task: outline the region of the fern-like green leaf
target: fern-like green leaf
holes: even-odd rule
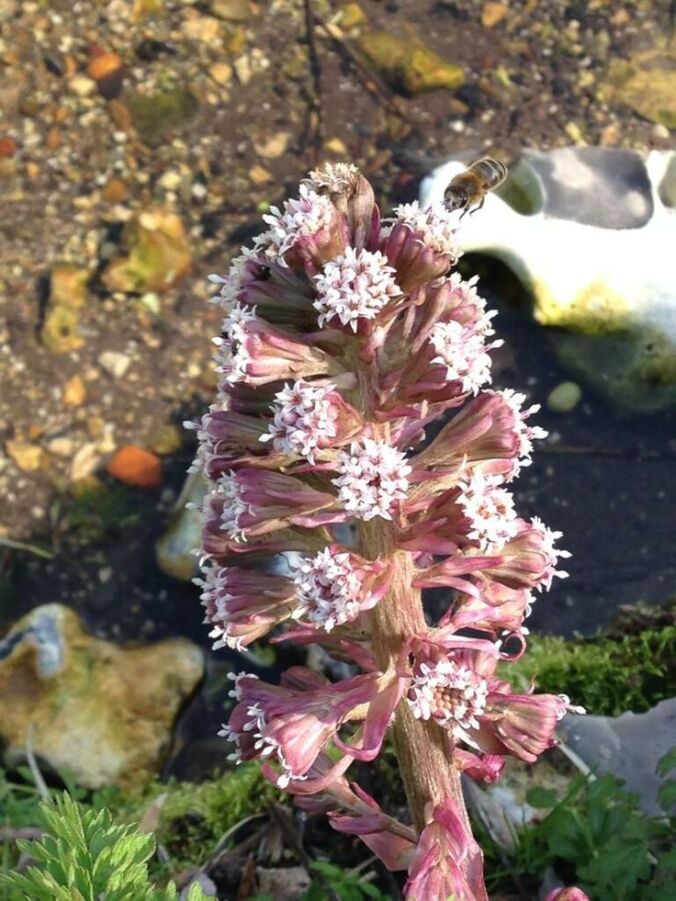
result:
[[[33,901],[97,901],[104,898],[108,901],[176,901],[177,891],[173,883],[165,888],[157,888],[150,883],[147,864],[155,849],[154,836],[139,833],[134,826],[115,824],[106,809],[98,811],[81,806],[66,793],[52,801],[40,806],[47,833],[40,840],[19,842],[21,850],[28,854],[34,863],[25,873],[0,874],[0,888],[8,889],[10,901],[29,899]],[[203,901],[206,897],[199,886],[194,886],[189,893],[189,901]]]

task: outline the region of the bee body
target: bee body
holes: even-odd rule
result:
[[[501,161],[488,157],[484,157],[474,162],[464,171],[453,177],[448,186],[445,193],[445,200],[451,210],[461,209],[463,216],[466,212],[479,209],[483,206],[487,192],[497,187],[506,179],[508,172],[507,167]]]

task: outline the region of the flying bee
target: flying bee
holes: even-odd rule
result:
[[[465,170],[453,177],[445,191],[445,201],[451,210],[462,209],[461,219],[471,208],[472,212],[482,208],[487,193],[497,187],[507,178],[508,170],[504,163],[493,158],[485,157],[474,162]]]

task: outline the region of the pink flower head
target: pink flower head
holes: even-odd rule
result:
[[[432,479],[423,483],[404,505],[411,524],[402,534],[402,545],[411,550],[426,550],[431,553],[455,553],[461,545],[468,552],[477,548],[482,555],[499,555],[504,544],[518,532],[518,522],[511,493],[503,485],[500,476],[485,476],[478,471],[458,479],[454,474],[447,478]],[[443,490],[448,482],[455,483],[455,487]],[[496,565],[503,561],[495,559]],[[465,571],[471,571],[470,565]]]
[[[242,382],[252,386],[260,386],[271,382],[326,374],[336,370],[332,360],[328,354],[288,332],[273,327],[255,316],[248,316],[239,321],[234,335],[235,341],[223,341],[219,347],[217,364],[224,377],[226,385]]]
[[[376,206],[372,187],[355,166],[351,164],[326,162],[321,168],[310,173],[306,183],[318,193],[328,195],[337,210],[346,217],[348,228],[349,244],[357,250],[370,245],[372,236],[379,226],[379,214]]]
[[[387,337],[392,344],[400,347],[400,352],[389,358],[387,373],[383,379],[384,409],[401,404],[416,404],[437,414],[461,403],[468,394],[476,394],[483,384],[490,382],[490,359],[488,352],[503,342],[486,340],[493,332],[491,321],[494,314],[485,312],[483,299],[476,295],[473,281],[465,282],[456,274],[423,286],[416,305],[407,308],[406,315],[393,324]]]
[[[349,193],[355,189],[357,180],[362,178],[357,165],[339,162],[335,163],[327,162],[321,168],[311,171],[303,183],[307,184],[315,191],[328,194],[334,203],[333,198]]]
[[[290,327],[292,331],[315,328],[316,324],[316,313],[312,305],[314,294],[313,286],[304,273],[298,273],[281,263],[268,260],[264,254],[246,250],[242,263],[240,258],[234,261],[229,275],[224,280],[218,276],[209,277],[214,281],[221,284],[221,292],[213,300],[220,302],[227,315],[236,307],[255,311],[258,316],[277,326]]]
[[[545,901],[590,901],[589,897],[580,889],[576,887],[563,887],[554,890],[546,896]]]
[[[230,311],[235,304],[239,302],[243,293],[249,285],[261,277],[265,270],[265,265],[252,252],[246,252],[232,260],[228,274],[224,277],[214,274],[208,276],[209,281],[218,287],[217,293],[210,298],[211,302],[219,304],[226,312]]]
[[[331,494],[314,489],[300,479],[272,471],[257,469],[244,468],[221,475],[207,503],[205,526],[206,531],[215,527],[224,532],[228,539],[235,542],[244,541],[250,536],[262,535],[289,525],[319,525],[326,521],[337,521],[344,517],[339,513],[323,513],[335,507],[335,497]]]
[[[293,268],[304,267],[308,275],[314,275],[325,261],[332,259],[344,250],[347,238],[347,223],[327,196],[318,194],[304,183],[300,188],[300,197],[296,200],[285,201],[282,211],[273,205],[269,213],[262,218],[270,229],[258,237],[255,244],[269,258],[287,264]]]
[[[346,402],[332,383],[318,384],[299,380],[292,385],[288,385],[275,395],[275,403],[272,409],[274,416],[267,433],[260,436],[260,441],[272,440],[275,450],[287,454],[296,454],[306,458],[313,464],[316,451],[346,443],[360,431],[362,422],[358,412]]]
[[[416,718],[433,720],[448,730],[455,739],[468,741],[470,730],[477,730],[480,726],[478,718],[485,713],[489,682],[465,663],[446,656],[441,656],[437,659],[417,663],[408,696],[408,702]]]
[[[440,322],[433,327],[429,340],[434,352],[431,362],[445,368],[445,381],[450,382],[460,381],[463,392],[476,394],[483,385],[491,381],[490,369],[491,363],[484,337],[481,332],[468,329],[455,320]]]
[[[329,632],[336,626],[354,621],[364,612],[376,605],[389,586],[389,575],[386,567],[376,562],[371,563],[334,545],[321,551],[313,557],[302,558],[291,566],[292,577],[296,585],[298,602],[292,617],[306,620]]]
[[[506,542],[517,533],[517,520],[511,493],[502,486],[500,476],[483,476],[480,472],[458,482],[460,493],[457,501],[471,526],[466,536],[477,543],[482,552],[499,552]]]
[[[554,577],[566,578],[568,573],[557,568],[559,558],[565,559],[571,556],[569,551],[555,549],[554,543],[561,537],[562,533],[550,529],[536,516],[529,523],[523,520],[517,520],[514,535],[499,551],[503,562],[486,573],[493,578],[511,587],[524,587],[541,590],[550,588]]]
[[[303,780],[322,750],[332,741],[349,755],[371,760],[378,752],[393,709],[401,696],[400,680],[385,676],[381,673],[370,673],[350,678],[336,684],[327,683],[300,691],[282,686],[278,688],[241,679],[237,684],[237,703],[230,717],[226,737],[235,742],[241,759],[250,759],[250,755],[266,757],[274,755],[282,768],[282,774],[276,780],[277,785],[284,788],[292,780]],[[363,721],[363,749],[345,744],[338,736],[339,728],[350,720]]]
[[[421,835],[415,855],[409,869],[409,877],[404,890],[406,901],[448,901],[488,901],[482,873],[483,867],[483,855],[468,827],[455,810],[450,798],[445,804],[434,807],[427,825]]]
[[[485,299],[478,295],[476,288],[478,275],[464,281],[458,272],[453,272],[449,276],[427,284],[424,288],[424,302],[416,306],[410,328],[411,348],[416,353],[423,349],[429,338],[435,325],[440,322],[455,321],[473,333],[478,333],[487,337],[494,334],[491,320],[497,315],[495,311],[487,311]]]
[[[339,499],[347,512],[360,519],[367,521],[377,516],[390,520],[397,503],[405,498],[409,483],[408,479],[411,469],[403,453],[385,442],[366,438],[359,444],[352,444],[349,451],[343,452],[339,458],[339,477],[332,481],[339,490]]]
[[[184,427],[197,431],[198,443],[198,452],[190,471],[203,471],[208,477],[216,479],[227,469],[231,469],[236,458],[243,454],[262,454],[260,442],[265,434],[266,424],[261,418],[212,407],[197,423],[185,422]]]
[[[455,604],[442,619],[438,625],[443,626],[452,624],[455,630],[471,628],[492,633],[515,633],[526,634],[527,630],[523,624],[525,619],[530,615],[534,598],[530,589],[512,589],[499,583],[491,581],[484,583],[478,578],[476,584],[472,584],[473,591],[457,593]]]
[[[526,419],[540,408],[536,404],[522,411],[525,396],[509,390],[501,391],[487,390],[469,401],[442,429],[433,441],[412,461],[415,467],[439,468],[459,464],[462,460],[468,465],[479,464],[482,472],[514,479],[522,466],[531,464],[532,440],[544,438],[547,434],[544,430],[526,424]]]
[[[442,203],[421,209],[418,201],[396,207],[395,211],[396,217],[383,230],[384,239],[380,247],[397,271],[397,279],[403,290],[411,292],[423,284],[444,275],[461,255],[455,237],[455,226],[452,220],[452,215]]]
[[[510,755],[532,763],[538,756],[554,744],[553,734],[557,723],[567,711],[584,712],[581,708],[573,708],[565,695],[512,694],[509,685],[496,677],[497,653],[485,642],[452,637],[448,642],[421,641],[416,644],[413,678],[408,694],[408,702],[415,716],[423,720],[432,719],[450,732],[453,738],[490,755]]]
[[[544,751],[556,744],[554,731],[559,720],[570,710],[576,713],[584,713],[583,708],[571,706],[568,696],[545,694],[510,694],[508,687],[501,686],[490,693],[487,702],[488,715],[478,737],[478,744],[489,753],[508,754],[533,764]]]
[[[380,252],[373,252],[363,249],[358,252],[349,246],[343,255],[326,263],[323,270],[314,278],[318,296],[314,304],[319,314],[319,325],[344,326],[356,332],[360,321],[372,320],[393,300],[400,296],[401,292],[393,276],[394,270]]]
[[[205,621],[213,627],[209,637],[215,639],[213,648],[229,647],[241,650],[267,633],[275,626],[291,616],[295,606],[296,587],[290,579],[232,566],[221,566],[209,560],[203,567],[203,578],[194,580],[202,589],[201,599],[206,611]]]
[[[548,432],[539,426],[528,425],[526,421],[530,416],[539,411],[541,405],[535,404],[525,407],[526,396],[511,389],[505,389],[495,393],[508,405],[513,415],[513,427],[518,439],[518,452],[516,464],[510,474],[510,478],[516,477],[519,473],[521,467],[532,464],[531,455],[534,441],[546,439]]]

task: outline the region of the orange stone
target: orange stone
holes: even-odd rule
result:
[[[105,201],[113,203],[118,203],[124,200],[127,194],[127,186],[123,181],[118,178],[113,177],[107,182],[102,191],[102,196]]]
[[[62,141],[62,137],[60,129],[56,127],[52,127],[48,133],[46,143],[47,148],[51,151],[57,150],[61,145]]]
[[[0,158],[10,158],[14,156],[17,150],[17,144],[15,140],[8,136],[0,137]]]
[[[162,462],[155,454],[135,445],[125,445],[119,449],[108,463],[106,469],[109,475],[128,485],[151,489],[159,487],[162,481]]]
[[[117,53],[111,52],[103,51],[92,55],[87,67],[87,71],[90,77],[96,81],[99,81],[116,73],[120,70],[123,64],[121,57]]]

